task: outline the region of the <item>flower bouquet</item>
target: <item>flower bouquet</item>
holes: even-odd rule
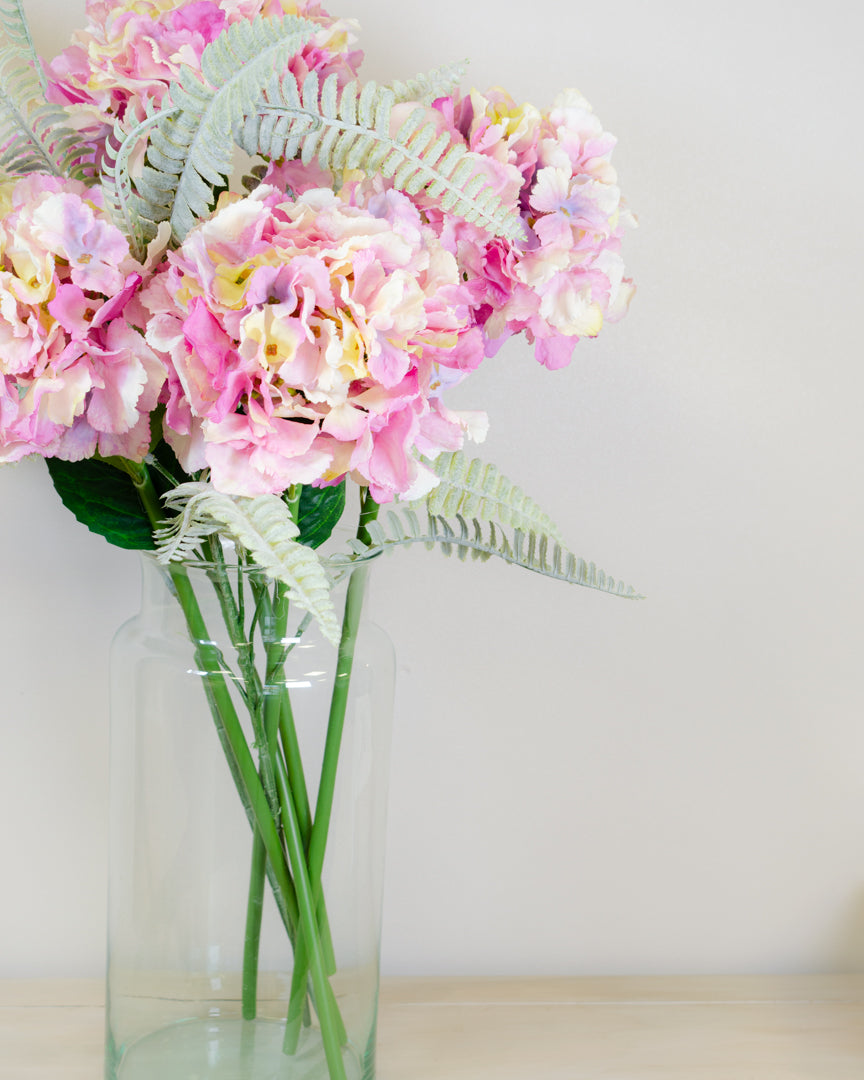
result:
[[[633,219],[622,203],[610,157],[614,144],[577,91],[564,91],[544,113],[499,91],[460,93],[460,63],[387,87],[359,80],[355,22],[329,16],[314,0],[89,0],[87,27],[48,65],[36,57],[20,0],[0,0],[0,464],[41,455],[64,504],[88,527],[120,547],[141,550],[186,650],[178,669],[192,675],[230,795],[243,827],[249,858],[234,1044],[219,1025],[231,1013],[230,994],[154,1018],[181,1033],[162,1058],[139,1053],[148,1024],[117,1019],[148,995],[125,984],[141,942],[130,946],[109,993],[108,1076],[372,1077],[374,1070],[374,1005],[356,1025],[340,989],[336,906],[323,881],[344,762],[344,731],[365,670],[381,673],[388,659],[361,659],[360,628],[367,566],[387,549],[418,543],[482,560],[494,557],[559,580],[630,597],[637,595],[568,551],[550,518],[494,468],[462,450],[486,435],[486,414],[449,409],[446,392],[521,332],[547,368],[565,367],[577,342],[624,314],[633,291],[619,254],[622,231]],[[311,760],[299,737],[298,680],[289,666],[314,641],[332,652],[320,746]],[[264,905],[268,904],[288,957],[275,1007],[259,979]],[[141,869],[133,860],[113,902],[118,926],[137,917]],[[142,683],[164,713],[173,703],[168,669],[152,668]],[[115,737],[137,774],[140,743]],[[377,989],[377,953],[366,967]],[[198,1038],[187,1059],[178,1046]],[[184,730],[182,711],[168,725]]]

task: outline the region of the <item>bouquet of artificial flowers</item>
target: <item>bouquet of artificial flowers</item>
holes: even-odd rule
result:
[[[458,63],[388,87],[359,81],[355,22],[330,16],[313,0],[89,0],[87,26],[61,55],[43,66],[33,48],[20,0],[2,0],[0,12],[0,464],[43,456],[60,497],[81,521],[116,545],[157,551],[209,679],[208,699],[260,857],[250,896],[259,898],[268,878],[296,955],[285,1050],[290,1055],[300,1019],[317,1012],[332,1080],[343,1076],[340,1017],[326,979],[326,913],[318,879],[326,833],[312,841],[312,821],[294,837],[300,807],[287,779],[298,771],[282,709],[269,707],[251,656],[237,675],[250,716],[245,731],[224,691],[225,658],[209,652],[187,566],[208,566],[230,631],[243,604],[231,591],[230,565],[255,568],[254,607],[269,676],[278,683],[287,604],[302,610],[340,650],[331,719],[348,684],[363,578],[352,579],[343,621],[332,604],[331,586],[357,562],[394,546],[422,543],[482,559],[497,557],[554,578],[631,597],[635,594],[569,552],[548,516],[492,467],[462,452],[464,442],[484,439],[486,414],[449,409],[446,391],[493,355],[510,336],[524,333],[547,368],[565,367],[577,342],[625,313],[633,290],[619,254],[622,231],[633,219],[622,203],[610,157],[614,144],[579,93],[565,90],[546,112],[515,102],[502,90],[460,92]],[[355,514],[352,541],[324,560],[318,550],[348,514]],[[244,987],[244,1015],[255,1015],[255,929]],[[246,154],[248,175],[235,182],[238,147]]]

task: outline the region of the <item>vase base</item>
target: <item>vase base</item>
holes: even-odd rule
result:
[[[215,1019],[184,1021],[145,1036],[131,1045],[121,1054],[115,1067],[106,1071],[107,1080],[329,1080],[329,1072],[320,1040],[315,1032],[291,1055],[283,1054],[282,1045],[285,1026],[283,1022],[263,1020],[248,1021]],[[342,1049],[346,1080],[365,1080],[363,1067],[356,1051],[350,1045]]]

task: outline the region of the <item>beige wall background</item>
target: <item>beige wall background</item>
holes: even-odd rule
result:
[[[488,409],[493,427],[483,454],[546,505],[578,551],[648,595],[636,604],[568,588],[497,565],[463,565],[423,551],[397,553],[378,570],[375,613],[395,639],[400,657],[384,933],[384,968],[391,973],[512,973],[815,972],[859,968],[864,960],[864,730],[862,722],[862,403],[861,326],[864,154],[861,132],[863,8],[840,1],[729,0],[722,5],[622,0],[613,5],[442,0],[424,6],[355,0],[351,11],[363,23],[368,77],[401,79],[450,59],[472,57],[470,80],[546,106],[560,87],[577,85],[620,141],[616,159],[625,192],[642,223],[625,250],[640,289],[627,320],[578,347],[572,367],[554,374],[537,367],[527,347],[513,343],[459,390],[459,404]],[[137,607],[136,559],[90,535],[63,511],[39,461],[0,470],[2,750],[0,769],[0,975],[99,974],[103,963],[107,766],[107,649],[113,631]],[[81,1],[29,0],[38,45],[52,55],[83,20]]]

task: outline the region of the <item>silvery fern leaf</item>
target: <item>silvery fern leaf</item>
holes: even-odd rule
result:
[[[292,602],[316,618],[327,641],[338,645],[339,627],[331,597],[327,575],[316,552],[297,541],[299,530],[285,502],[276,495],[265,495],[249,498],[218,493],[210,485],[202,483],[185,483],[171,490],[163,497],[166,507],[177,512],[177,517],[154,532],[159,560],[165,563],[188,556],[206,536],[218,533],[240,544],[267,576],[290,586]]]
[[[457,515],[467,519],[476,518],[482,521],[493,521],[526,532],[537,531],[544,533],[557,543],[563,542],[560,532],[549,516],[532,500],[500,473],[496,466],[468,456],[460,451],[439,454],[434,460],[427,460],[424,464],[440,478],[439,484],[426,498],[426,510],[434,517],[452,517]]]
[[[136,194],[130,174],[130,160],[141,142],[160,120],[162,113],[152,111],[144,120],[131,126],[124,120],[116,121],[112,132],[106,140],[101,169],[101,183],[105,206],[114,223],[128,238],[133,256],[140,261],[143,257],[148,239],[155,236],[159,223],[150,212],[152,208]]]
[[[457,88],[468,67],[468,60],[463,60],[445,64],[429,72],[403,82],[399,81],[392,82],[388,87],[393,91],[395,103],[414,102],[429,105],[438,98],[449,95]]]
[[[61,107],[45,103],[42,83],[27,50],[15,45],[0,49],[0,170],[11,176],[19,176],[34,172],[46,172],[58,176],[66,176],[86,181],[92,178],[91,172],[81,161],[83,150],[80,137],[68,124],[68,117]]]
[[[327,77],[321,85],[317,72],[309,72],[300,86],[293,74],[287,70],[269,80],[257,109],[234,124],[235,139],[246,153],[272,159],[293,158],[299,153],[304,164],[317,159],[322,168],[333,171],[358,170],[392,179],[393,186],[413,196],[422,190],[443,208],[497,236],[516,238],[524,235],[523,223],[515,207],[505,205],[486,180],[482,160],[448,132],[439,132],[436,114],[428,107],[417,106],[392,136],[389,127],[396,96],[392,88],[350,82],[339,91],[336,74]]]
[[[23,61],[32,67],[40,83],[44,94],[47,85],[39,58],[34,47],[28,23],[23,8],[22,0],[0,0],[0,39],[4,47],[9,46],[19,52]]]
[[[169,220],[174,237],[181,242],[196,222],[212,210],[213,190],[225,185],[232,168],[233,144],[230,133],[237,116],[245,116],[254,110],[261,94],[261,87],[284,68],[314,31],[314,25],[299,17],[287,16],[236,22],[225,30],[201,53],[201,75],[184,66],[179,82],[172,82],[169,91],[171,106],[161,110],[154,122],[145,166],[131,181],[138,197],[145,241],[153,238],[156,223]],[[112,182],[127,204],[128,155],[120,167],[121,145]]]
[[[482,522],[477,518],[468,519],[458,514],[451,520],[439,515],[429,514],[423,522],[414,510],[408,509],[401,512],[391,510],[366,526],[370,539],[369,544],[358,540],[349,541],[350,554],[330,556],[332,562],[350,562],[401,546],[420,543],[429,548],[439,547],[447,556],[455,552],[463,560],[469,555],[484,562],[493,557],[553,579],[594,589],[624,598],[641,599],[640,595],[630,586],[617,581],[602,570],[571,553],[547,534],[533,531],[510,530],[493,521]]]

